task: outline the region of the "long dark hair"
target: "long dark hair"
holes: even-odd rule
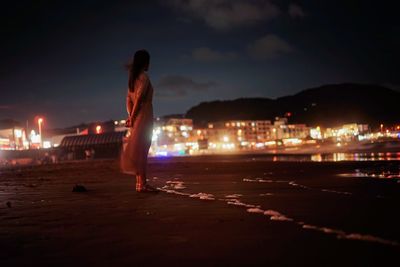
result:
[[[143,49],[144,50],[139,50],[135,52],[132,62],[127,66],[129,73],[128,87],[130,91],[134,91],[134,84],[140,73],[147,67],[148,67],[150,60],[150,56],[149,52]]]

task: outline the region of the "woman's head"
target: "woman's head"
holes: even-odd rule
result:
[[[139,50],[135,52],[132,63],[128,66],[129,74],[129,90],[133,90],[135,80],[138,78],[139,74],[143,71],[147,71],[149,67],[150,61],[150,55],[147,50],[142,49],[144,50]]]

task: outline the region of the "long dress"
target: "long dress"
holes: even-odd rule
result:
[[[133,92],[128,90],[126,103],[128,114],[132,114],[132,112],[137,106],[139,109],[136,118],[132,126],[128,131],[127,141],[123,148],[121,159],[121,170],[125,173],[146,176],[146,172],[148,152],[151,144],[153,124],[153,109],[152,104],[153,92],[153,88],[146,73],[142,72],[136,80],[134,86]]]

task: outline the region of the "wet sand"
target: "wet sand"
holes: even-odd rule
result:
[[[164,191],[157,194],[140,194],[135,192],[134,178],[119,173],[117,162],[111,160],[78,162],[0,170],[0,266],[234,266],[339,266],[381,266],[396,262],[400,253],[400,220],[397,214],[400,201],[400,184],[397,179],[379,179],[337,175],[353,173],[357,170],[398,170],[400,162],[339,162],[335,163],[299,162],[272,162],[246,156],[212,156],[206,157],[151,159],[149,166],[149,181]],[[71,191],[75,184],[82,184],[89,190],[85,193],[75,193]]]

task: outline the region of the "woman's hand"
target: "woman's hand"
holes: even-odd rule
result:
[[[125,127],[129,128],[133,126],[132,120],[129,116],[126,120],[125,125]]]
[[[125,127],[129,127],[127,128],[133,127],[133,126],[135,122],[135,117],[129,117],[126,119],[125,126]]]

